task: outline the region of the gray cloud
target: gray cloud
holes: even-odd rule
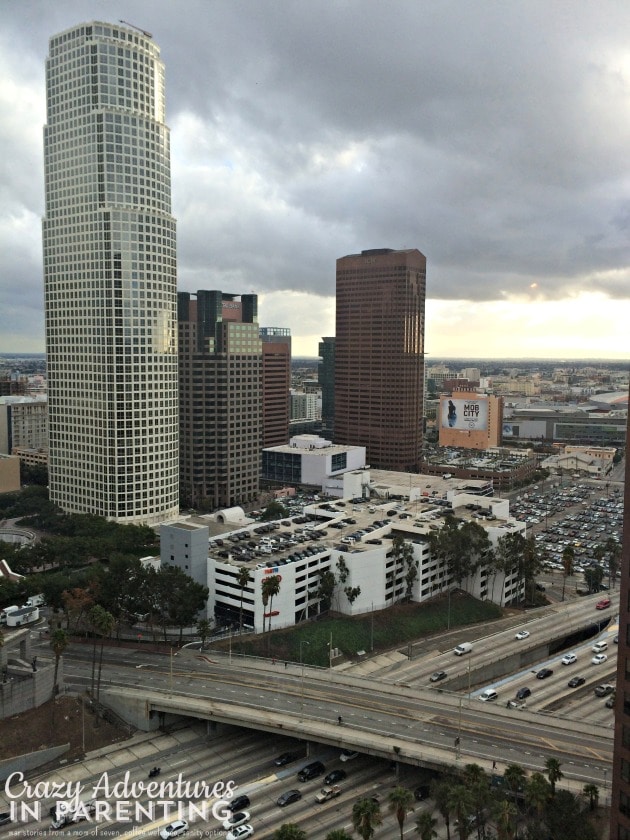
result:
[[[2,250],[2,290],[11,294],[12,310],[0,306],[0,334],[7,337],[20,320],[35,325],[31,333],[41,346],[41,267],[39,222],[43,209],[41,130],[44,120],[44,64],[49,36],[82,20],[126,17],[153,32],[166,64],[168,120],[172,128],[174,213],[178,216],[179,288],[266,292],[301,291],[325,298],[333,295],[335,258],[368,247],[417,247],[428,256],[428,293],[432,298],[490,301],[524,297],[534,282],[538,298],[556,300],[583,290],[598,290],[612,298],[628,299],[630,258],[627,148],[630,140],[630,63],[625,45],[630,9],[624,1],[606,3],[606,11],[584,0],[558,5],[538,0],[517,4],[447,0],[443,2],[280,0],[269,3],[192,0],[182,4],[136,0],[129,10],[110,0],[70,0],[55,5],[25,0],[4,5],[0,63],[6,83],[0,95],[0,246]],[[294,332],[308,319],[295,315]]]

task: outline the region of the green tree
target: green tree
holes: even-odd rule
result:
[[[609,536],[604,546],[607,554],[608,560],[609,588],[613,589],[615,588],[617,572],[618,571],[622,552],[621,545],[616,540]]]
[[[307,840],[307,836],[306,832],[295,824],[283,824],[275,831],[273,836],[274,840]]]
[[[179,643],[182,644],[183,628],[193,626],[199,612],[205,608],[208,599],[209,589],[195,581],[179,568],[174,566],[164,565],[158,571],[154,583],[162,597],[161,612],[161,621],[166,641],[166,626],[175,626],[179,628]]]
[[[599,789],[594,783],[589,783],[584,786],[583,791],[584,796],[588,798],[589,802],[589,809],[594,812],[597,809],[599,801]]]
[[[403,840],[403,831],[404,825],[408,812],[414,810],[413,806],[415,802],[413,792],[401,786],[398,786],[389,792],[388,797],[389,810],[394,813],[399,824],[401,840]]]
[[[589,594],[600,590],[600,586],[603,579],[604,573],[602,567],[598,565],[585,568],[583,575],[588,588]]]
[[[561,770],[561,764],[557,758],[549,757],[545,762],[545,767],[547,775],[551,788],[551,798],[554,799],[556,792],[556,783],[563,778],[563,774]]]
[[[261,521],[269,521],[281,519],[287,517],[289,513],[286,507],[278,501],[274,500],[264,510],[260,518]]]
[[[245,566],[240,566],[237,575],[237,583],[240,589],[239,627],[239,634],[242,634],[243,624],[243,611],[244,591],[251,579],[251,574],[249,569]]]
[[[357,831],[363,840],[371,840],[377,827],[382,823],[382,818],[379,803],[369,798],[362,798],[354,803],[352,813],[352,820],[353,826]]]
[[[317,592],[317,596],[320,601],[320,612],[327,612],[331,607],[334,592],[336,584],[336,579],[334,574],[331,569],[324,569],[319,571],[319,584]]]
[[[416,833],[420,835],[420,840],[434,840],[438,835],[435,829],[438,820],[432,816],[432,812],[426,811],[421,812],[416,821],[415,828]]]
[[[205,618],[203,619],[198,619],[196,627],[201,640],[201,650],[204,651],[206,643],[211,633],[212,628],[212,624],[210,620]]]
[[[351,836],[343,829],[334,829],[327,834],[325,840],[352,840]]]

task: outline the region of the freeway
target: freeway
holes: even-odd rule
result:
[[[462,658],[452,656],[452,639],[429,641],[423,655],[370,675],[234,657],[224,653],[183,650],[170,658],[143,650],[114,648],[106,650],[102,685],[103,699],[117,708],[135,702],[141,716],[169,713],[297,737],[313,744],[356,747],[360,752],[405,764],[438,768],[458,762],[477,762],[488,768],[494,760],[500,768],[514,761],[531,770],[540,770],[550,755],[560,758],[565,776],[584,782],[606,780],[611,765],[613,733],[608,712],[600,701],[596,717],[580,714],[580,719],[541,713],[554,708],[567,693],[565,676],[573,676],[580,665],[555,667],[552,680],[532,682],[533,671],[560,658],[560,648],[551,655],[550,647],[561,645],[563,633],[580,634],[595,621],[609,623],[615,616],[594,611],[594,598],[549,607],[526,624],[531,636],[520,641],[514,639],[517,626],[474,640],[473,653]],[[90,686],[92,649],[73,644],[64,655],[64,678],[67,685],[78,688]],[[534,709],[518,710],[506,709],[504,704],[480,703],[473,697],[479,686],[499,686],[500,697],[511,697],[523,683],[535,688]],[[589,680],[583,692],[572,696],[572,705],[579,696],[595,708],[592,690],[594,682],[610,681],[613,667],[602,670],[587,664]],[[449,679],[437,684],[428,684],[428,674],[444,665]],[[601,632],[610,636],[615,626]]]
[[[293,736],[337,747],[355,746],[360,752],[409,764],[439,768],[455,761],[505,764],[517,762],[529,769],[541,769],[551,753],[562,761],[566,776],[585,781],[605,778],[610,768],[612,749],[612,730],[608,727],[509,710],[449,692],[380,684],[373,680],[309,668],[286,668],[261,661],[241,661],[235,666],[227,656],[188,654],[186,659],[179,655],[172,670],[158,660],[139,663],[138,658],[148,659],[141,651],[134,661],[132,652],[107,665],[103,689],[105,702],[134,703],[152,713],[171,713]],[[89,681],[88,653],[84,662],[72,660],[70,679],[77,684]],[[340,727],[336,721],[340,714],[344,722]]]

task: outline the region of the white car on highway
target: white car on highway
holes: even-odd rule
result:
[[[569,665],[575,663],[577,660],[577,656],[572,653],[567,653],[562,657],[561,662],[564,665]]]
[[[529,631],[525,630],[520,630],[522,631],[517,632],[515,636],[515,639],[519,640],[523,640],[529,637],[530,635]]]
[[[603,653],[598,653],[600,654],[596,654],[591,660],[591,663],[596,665],[601,664],[607,661],[608,657],[607,655]]]

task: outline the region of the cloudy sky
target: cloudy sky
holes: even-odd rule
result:
[[[316,356],[319,337],[334,334],[335,259],[373,247],[418,248],[428,257],[426,349],[430,356],[588,358],[629,358],[630,345],[630,4],[625,0],[526,0],[503,3],[487,0],[131,0],[3,0],[0,49],[0,352],[44,351],[40,220],[43,212],[42,127],[45,121],[44,68],[49,36],[82,21],[124,19],[153,33],[166,65],[168,122],[172,132],[173,209],[178,221],[179,288],[258,293],[261,325],[291,327],[295,355]]]

